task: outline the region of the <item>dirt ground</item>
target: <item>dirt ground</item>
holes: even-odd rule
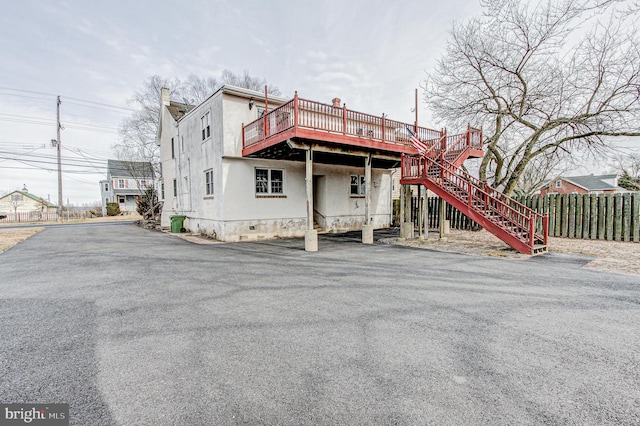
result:
[[[556,238],[551,237],[549,243],[549,251],[557,253],[571,253],[589,256],[596,258],[584,267],[590,269],[609,272],[640,275],[640,243],[626,242]],[[531,257],[518,253],[486,230],[474,231],[463,231],[453,230],[442,240],[438,240],[438,233],[430,233],[428,240],[415,239],[411,240],[395,239],[388,239],[383,242],[442,251],[462,253],[485,256],[508,257],[508,258],[525,259]]]

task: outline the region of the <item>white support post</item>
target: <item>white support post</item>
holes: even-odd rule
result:
[[[428,239],[429,229],[429,216],[428,193],[428,189],[425,187],[423,187],[423,220],[424,232],[423,237],[424,239]]]
[[[404,228],[405,216],[405,185],[400,185],[400,213],[399,211],[400,219],[400,238],[407,238],[404,234],[405,226]]]
[[[307,206],[307,228],[305,232],[305,250],[314,252],[318,250],[317,230],[314,229],[313,224],[313,157],[311,148],[310,146],[306,153],[306,194],[307,198],[306,202]]]
[[[372,155],[370,152],[365,161],[365,219],[364,223],[362,227],[362,242],[365,244],[373,244],[373,225],[371,224],[370,215],[371,185],[371,171]]]

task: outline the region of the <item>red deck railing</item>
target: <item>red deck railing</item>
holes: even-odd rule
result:
[[[285,131],[298,128],[325,133],[372,140],[372,141],[411,147],[407,126],[417,132],[419,137],[424,141],[434,144],[438,143],[446,132],[442,132],[432,129],[421,127],[415,129],[415,125],[389,119],[384,116],[376,116],[350,110],[345,107],[339,107],[299,98],[297,93],[293,99],[275,109],[270,111],[257,120],[243,127],[243,148],[247,148],[274,137]]]

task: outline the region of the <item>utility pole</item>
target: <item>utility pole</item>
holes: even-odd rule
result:
[[[60,105],[61,103],[60,96],[57,96],[57,141],[56,145],[57,149],[58,179],[58,220],[62,221],[63,204],[62,185],[61,155],[61,135],[60,112]]]

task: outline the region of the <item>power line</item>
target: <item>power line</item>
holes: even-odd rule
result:
[[[7,121],[22,122],[36,124],[55,124],[55,120],[41,117],[27,116],[23,115],[0,113],[0,120]],[[79,128],[79,126],[84,127],[90,127],[117,132],[119,129],[114,127],[108,126],[104,126],[93,124],[82,123],[71,121],[65,121],[63,127]],[[4,118],[1,116],[10,117],[8,118]]]
[[[136,110],[131,108],[123,107],[115,105],[103,103],[75,98],[73,97],[63,96],[63,99],[69,99],[77,101],[95,105],[118,109],[129,112],[135,112]]]
[[[70,101],[66,101],[65,104],[70,104],[77,105],[94,109],[99,110],[123,114],[130,114],[128,113],[133,112],[137,111],[133,109],[127,109],[124,111],[119,111],[112,108],[112,109],[104,108],[98,107],[100,106],[86,105],[81,103]]]
[[[19,161],[25,163],[57,164],[57,157],[51,156],[34,156],[33,155],[34,159],[20,159],[18,155],[18,157],[6,157],[0,154],[0,160]],[[86,161],[78,158],[75,159],[71,158],[66,158],[62,161],[62,165],[71,167],[90,168],[95,168],[99,166],[94,165],[90,165],[86,164]],[[108,164],[104,161],[104,165],[98,167],[106,169]],[[51,161],[44,161],[49,160]]]
[[[32,151],[20,153],[8,151],[0,151],[0,159],[5,160],[11,160],[16,159],[25,155],[29,155],[30,158],[44,160],[52,160],[57,159],[57,155],[40,154],[32,153],[33,149]],[[80,166],[87,167],[87,162],[92,162],[97,164],[102,163],[106,166],[108,159],[96,159],[92,160],[74,157],[65,157],[64,159],[65,165],[76,165],[75,163]],[[29,159],[22,159],[26,161],[32,161],[28,158]],[[5,156],[16,156],[10,158]]]
[[[43,92],[34,91],[21,89],[17,89],[8,87],[0,87],[0,90],[7,90],[25,93],[35,94],[47,96],[57,97],[57,95]]]
[[[55,168],[40,166],[36,164],[32,164],[28,161],[20,160],[13,160],[23,164],[29,167],[4,166],[0,166],[0,169],[11,169],[28,170],[33,168],[50,172],[57,172],[57,167]],[[94,174],[92,175],[99,174],[94,171],[67,169],[63,170],[63,174]],[[45,164],[57,164],[56,162],[52,163],[42,162]],[[102,174],[106,176],[105,172]],[[80,167],[79,165],[74,167]]]
[[[60,96],[62,100],[67,100],[65,99],[73,100],[84,103],[117,109],[130,112],[134,112],[137,110],[130,108],[124,107],[116,105],[98,102],[63,95],[58,95],[49,93],[6,87],[0,87],[0,90],[5,90],[23,93],[27,93],[51,97],[56,98]],[[19,96],[24,96],[16,94],[4,93],[8,95]]]

